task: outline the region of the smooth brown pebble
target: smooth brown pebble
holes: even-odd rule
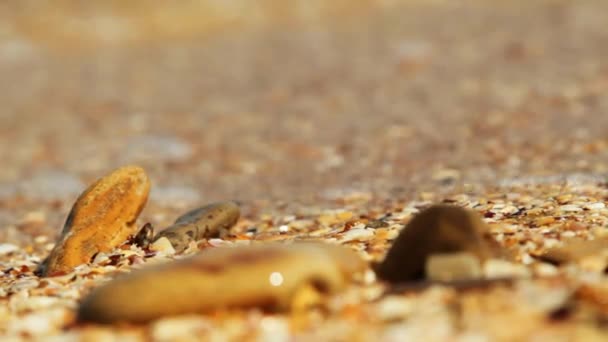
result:
[[[490,235],[486,226],[477,213],[460,207],[448,205],[435,205],[417,214],[400,233],[389,250],[384,260],[374,268],[378,278],[385,281],[398,283],[423,279],[425,275],[425,266],[429,256],[436,254],[468,252],[474,255],[482,262],[490,257],[502,256],[498,244]]]
[[[237,204],[230,201],[212,204],[192,210],[181,216],[177,219],[173,225],[160,232],[155,238],[155,240],[165,237],[169,240],[177,252],[182,252],[187,248],[190,242],[219,236],[221,230],[226,230],[231,228],[238,221],[240,214],[240,210]]]
[[[82,301],[78,313],[79,321],[104,323],[127,322],[145,322],[166,316],[193,313],[203,313],[216,309],[242,307],[258,307],[270,310],[284,310],[290,308],[294,295],[304,287],[312,285],[322,293],[333,293],[345,287],[350,278],[366,267],[366,263],[353,251],[345,247],[319,243],[300,243],[289,244],[267,244],[207,249],[192,257],[165,264],[149,267],[118,278],[94,290]]]
[[[134,223],[147,201],[150,187],[149,179],[142,168],[135,166],[126,166],[116,170],[95,182],[84,191],[75,202],[64,225],[62,232],[55,246],[48,257],[40,266],[39,273],[43,276],[51,276],[69,273],[77,266],[89,262],[96,253],[109,251],[123,243],[132,235],[136,234],[137,228]]]

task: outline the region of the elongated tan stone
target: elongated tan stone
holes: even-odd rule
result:
[[[425,277],[425,265],[430,255],[440,254],[466,252],[470,253],[481,261],[491,257],[502,257],[498,243],[491,237],[485,224],[475,212],[460,207],[447,205],[435,205],[421,212],[414,217],[401,232],[389,250],[383,262],[378,265],[375,270],[379,279],[391,282],[403,282],[421,279]]]
[[[79,320],[103,323],[126,322],[144,322],[165,316],[192,313],[201,313],[216,309],[240,307],[257,307],[273,310],[283,310],[289,308],[298,290],[311,285],[323,293],[333,293],[344,287],[352,276],[364,268],[366,263],[353,251],[341,246],[316,243],[270,244],[206,249],[193,257],[174,262],[150,267],[116,279],[94,290],[82,301],[78,313]]]
[[[129,236],[135,234],[137,230],[135,222],[146,202],[149,194],[150,184],[148,177],[142,168],[135,166],[126,166],[116,170],[95,182],[84,191],[75,202],[67,219],[61,234],[54,248],[39,270],[40,274],[44,276],[51,276],[69,273],[74,267],[89,262],[96,253],[108,251],[118,246],[127,240]]]
[[[228,229],[234,225],[238,220],[240,215],[240,210],[237,204],[230,201],[212,204],[192,210],[181,216],[177,219],[173,225],[160,232],[155,238],[155,241],[163,237],[167,238],[171,243],[176,252],[180,252],[186,249],[191,241],[197,241],[206,238],[217,237],[222,229]]]

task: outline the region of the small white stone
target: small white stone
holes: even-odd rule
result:
[[[288,228],[290,227],[286,225],[282,225],[279,227],[279,231],[282,232],[288,232],[290,228]]]
[[[359,228],[355,228],[343,233],[340,239],[340,242],[345,242],[357,240],[358,241],[365,241],[371,239],[375,234],[373,229]]]
[[[402,320],[411,314],[414,310],[411,299],[400,296],[387,296],[378,303],[377,307],[376,314],[379,319],[383,321],[387,321]]]
[[[376,273],[370,269],[364,273],[363,280],[363,282],[366,284],[371,284],[375,282],[377,278],[376,275]]]
[[[593,203],[589,203],[584,207],[590,210],[600,210],[606,208],[606,207],[605,203],[601,202],[597,202]]]
[[[427,277],[432,280],[447,281],[459,280],[476,279],[482,277],[481,265],[479,260],[475,255],[468,253],[452,253],[448,254],[438,254],[430,256],[425,265]]]
[[[34,242],[38,244],[43,244],[48,242],[48,236],[44,235],[42,235],[34,238]]]
[[[222,239],[216,238],[212,238],[207,241],[210,245],[214,247],[218,247],[230,245],[233,244],[229,241],[227,241]]]
[[[259,326],[259,334],[257,337],[257,341],[281,342],[290,340],[290,334],[288,322],[283,318],[265,317],[260,320]]]
[[[544,248],[548,249],[551,248],[555,247],[561,244],[561,241],[553,238],[549,238],[545,240],[544,239],[543,244]]]
[[[560,234],[562,235],[560,236],[568,238],[572,238],[576,236],[576,233],[572,231],[566,231]]]
[[[21,312],[39,310],[49,308],[55,305],[63,303],[59,298],[46,296],[33,296],[35,297],[30,297],[26,299],[16,302],[14,308],[17,312]]]
[[[559,207],[560,210],[564,212],[575,212],[582,211],[582,209],[580,206],[576,205],[568,204],[570,205],[563,205]]]
[[[4,243],[0,244],[0,255],[4,255],[12,253],[20,249],[19,248],[19,247],[13,244],[7,243]]]
[[[287,223],[294,221],[296,218],[297,217],[293,215],[290,215],[283,217],[283,221]]]
[[[516,277],[522,277],[526,278],[530,276],[530,272],[525,266],[511,263],[503,260],[494,259],[490,259],[484,263],[484,273],[487,278],[493,278]]]
[[[524,253],[521,258],[521,262],[526,265],[532,264],[534,261],[534,260],[529,254],[525,253]]]
[[[19,292],[19,291],[32,289],[38,287],[40,282],[37,278],[26,278],[15,281],[12,285],[11,288],[11,292]]]
[[[289,224],[291,228],[297,230],[301,230],[311,226],[315,223],[310,220],[293,220],[295,221],[291,221]]]
[[[169,255],[175,254],[175,250],[172,245],[170,241],[165,237],[161,237],[153,243],[151,244],[150,249],[158,252],[162,254]]]
[[[506,214],[513,214],[518,212],[520,210],[516,207],[511,205],[507,205],[509,206],[505,206],[502,210],[501,208],[501,213]]]
[[[532,282],[521,282],[516,285],[516,292],[518,296],[520,296],[519,300],[522,300],[529,305],[529,307],[540,313],[545,313],[556,309],[563,306],[572,296],[572,289],[560,287],[558,288],[549,288],[545,286],[538,285]]]
[[[498,212],[499,211],[503,210],[505,208],[505,204],[503,203],[497,203],[492,206],[492,211]]]
[[[60,311],[51,310],[38,313],[34,313],[23,316],[13,322],[10,326],[9,330],[14,333],[23,333],[35,336],[47,335],[57,328],[57,322],[64,312],[60,310]],[[52,317],[56,315],[59,317]]]
[[[154,340],[160,341],[183,340],[188,340],[195,339],[200,333],[209,329],[209,323],[200,317],[192,316],[184,316],[180,317],[172,317],[161,319],[153,323],[151,329],[151,334]]]
[[[559,271],[557,267],[553,265],[546,263],[539,263],[535,265],[535,271],[538,276],[547,277],[555,276],[555,275],[559,274]]]
[[[95,257],[92,262],[93,264],[97,264],[97,265],[109,259],[108,255],[106,253],[100,252]]]
[[[37,223],[43,222],[46,220],[46,216],[45,212],[41,211],[33,211],[25,214],[21,221],[25,223],[34,222],[39,222]]]

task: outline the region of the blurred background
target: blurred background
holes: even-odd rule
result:
[[[123,164],[136,163],[148,169],[153,182],[152,200],[160,205],[191,204],[221,199],[303,201],[328,199],[348,192],[367,191],[386,198],[471,184],[490,186],[523,180],[555,180],[564,175],[601,176],[608,172],[608,1],[549,1],[332,0],[282,1],[278,0],[102,1],[59,0],[55,1],[1,1],[0,8],[0,202],[72,200],[88,182]]]

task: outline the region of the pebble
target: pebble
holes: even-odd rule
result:
[[[337,292],[346,286],[349,279],[365,269],[366,263],[353,251],[344,247],[318,243],[301,243],[288,244],[263,244],[247,246],[210,248],[194,256],[177,261],[149,267],[118,278],[95,289],[83,299],[78,311],[78,321],[104,323],[127,322],[137,323],[180,314],[201,313],[223,308],[254,307],[271,310],[286,310],[290,308],[294,297],[300,289],[313,286],[320,292],[329,294]]]
[[[42,276],[52,276],[65,274],[71,272],[76,266],[90,262],[93,256],[100,252],[106,252],[117,247],[126,241],[128,237],[135,234],[137,230],[135,222],[147,200],[150,187],[150,182],[144,170],[136,166],[126,166],[116,170],[95,182],[82,193],[73,206],[55,246],[51,251],[49,256],[41,265],[39,271]]]
[[[55,326],[54,322],[50,318],[48,314],[42,313],[32,313],[23,316],[10,327],[10,333],[14,333],[23,335],[34,336],[42,337],[43,335],[47,335],[54,330]]]
[[[18,302],[17,301],[15,306],[11,309],[16,312],[22,313],[31,312],[35,310],[40,310],[50,308],[61,304],[61,300],[57,297],[43,296],[33,296]]]
[[[445,205],[435,205],[421,212],[414,217],[401,232],[389,250],[383,262],[377,265],[375,270],[379,279],[391,282],[404,282],[418,280],[425,276],[425,266],[429,257],[436,254],[468,252],[476,256],[481,262],[489,258],[501,254],[498,243],[489,234],[487,226],[475,212],[457,206]]]
[[[365,241],[369,240],[373,238],[375,234],[374,229],[368,228],[356,228],[349,230],[342,234],[339,239],[340,242],[361,241]]]
[[[490,279],[495,278],[527,278],[531,276],[531,273],[527,267],[523,265],[509,262],[504,260],[496,259],[490,259],[485,262],[483,266],[483,272],[486,278]]]
[[[292,340],[290,330],[290,326],[287,320],[276,317],[263,317],[259,323],[259,329],[258,334],[256,337],[256,341],[279,342],[288,341]]]
[[[26,279],[21,279],[16,281],[12,284],[9,291],[14,293],[35,288],[39,286],[40,282],[38,279],[34,278],[24,278]]]
[[[0,246],[0,256],[3,255],[9,254],[19,250],[19,247],[13,244],[7,243],[1,243]]]
[[[559,207],[560,210],[564,212],[578,212],[583,210],[584,209],[577,205],[567,204],[569,205],[563,205]]]
[[[238,221],[240,214],[240,210],[237,204],[230,201],[212,204],[192,210],[181,216],[177,219],[173,225],[160,232],[154,240],[164,237],[168,239],[171,243],[176,252],[182,252],[187,248],[190,242],[219,236],[221,230],[228,230]]]
[[[211,329],[210,324],[202,318],[197,316],[187,317],[182,316],[178,318],[173,317],[159,320],[153,323],[150,328],[151,332],[150,333],[154,341],[177,341],[175,340],[186,341],[190,340],[192,341],[197,340],[201,333]]]
[[[605,209],[606,207],[605,203],[601,202],[597,202],[593,203],[589,203],[584,207],[590,210],[598,210]]]
[[[429,280],[440,281],[454,281],[476,279],[482,278],[482,270],[480,260],[474,255],[470,253],[450,253],[448,254],[439,254],[431,255],[427,260],[425,269],[426,275]]]
[[[165,255],[171,255],[175,254],[175,250],[172,245],[170,241],[166,238],[165,237],[161,237],[155,241],[150,245],[150,249],[158,252]]]
[[[374,311],[374,315],[379,319],[386,322],[395,321],[399,322],[404,320],[414,312],[414,306],[410,298],[405,298],[401,296],[390,295],[385,297],[377,303]]]

